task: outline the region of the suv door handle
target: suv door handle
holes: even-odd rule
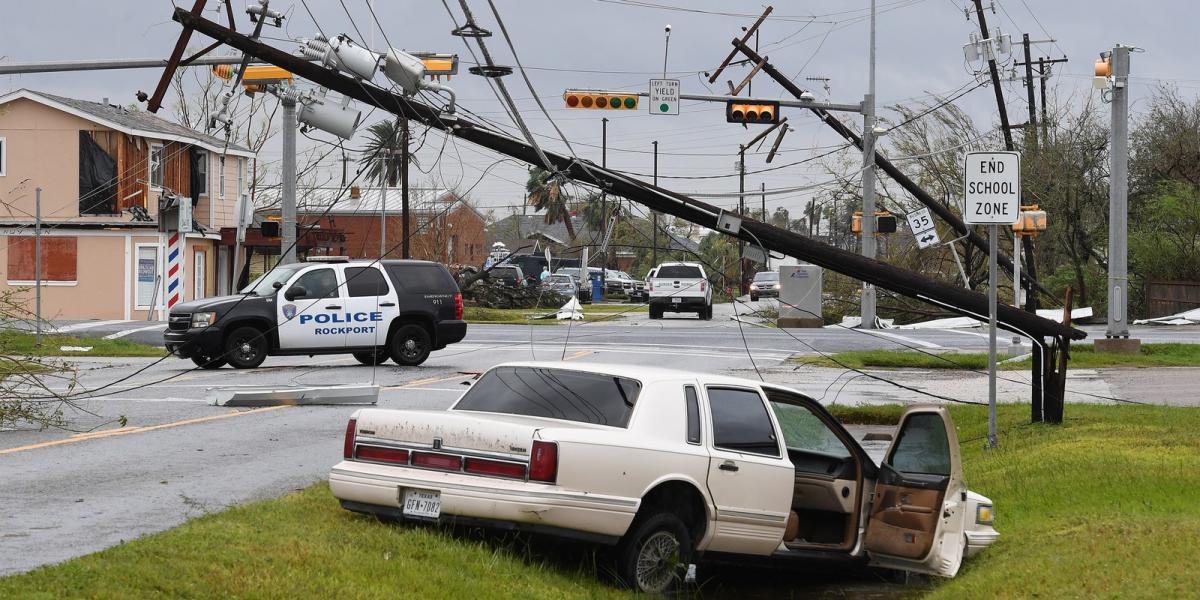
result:
[[[392,302],[384,302],[386,303],[382,303],[378,306],[385,307],[392,307],[396,306],[396,304]]]
[[[720,470],[728,471],[733,472],[737,472],[740,468],[732,461],[724,461],[719,467]]]
[[[341,306],[337,305],[329,305],[325,306],[325,309],[332,310],[338,310],[342,308]]]

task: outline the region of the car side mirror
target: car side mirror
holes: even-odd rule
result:
[[[307,295],[307,291],[302,285],[294,285],[285,292],[285,299],[291,301],[299,297],[303,297]]]
[[[277,281],[273,283],[273,288],[276,290],[280,290],[283,286],[283,282],[279,281]]]

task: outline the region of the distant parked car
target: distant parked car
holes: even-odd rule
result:
[[[501,364],[481,375],[449,410],[361,409],[352,415],[346,427],[342,461],[331,468],[329,489],[346,510],[401,520],[472,524],[581,538],[615,546],[616,574],[640,592],[661,593],[675,585],[699,553],[736,555],[761,561],[822,559],[953,577],[964,560],[997,540],[992,501],[965,486],[955,425],[944,406],[913,406],[902,415],[895,439],[878,466],[855,439],[819,402],[790,388],[747,379],[639,366],[537,362]]]
[[[761,297],[779,297],[780,283],[778,271],[764,271],[756,274],[750,286],[750,297],[751,301],[756,301]]]
[[[605,270],[605,289],[606,293],[617,294],[628,294],[633,290],[635,281],[633,278],[623,271],[611,270]]]
[[[540,285],[546,290],[556,292],[567,298],[578,297],[579,289],[578,283],[573,276],[565,274],[552,274]]]
[[[492,268],[488,273],[490,279],[498,285],[506,287],[518,288],[526,285],[526,278],[520,267],[513,265],[499,265]]]

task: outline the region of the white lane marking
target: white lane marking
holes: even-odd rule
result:
[[[106,320],[104,321],[90,321],[61,326],[54,329],[56,333],[64,333],[105,326],[130,322],[125,320]]]
[[[957,329],[944,329],[938,331],[943,331],[962,334],[967,335],[976,336],[981,338],[988,339],[989,335],[988,334],[972,331],[968,331]],[[997,335],[998,339],[1002,334],[998,331]]]
[[[165,329],[167,324],[159,323],[154,325],[125,330],[104,336],[103,339],[116,339],[130,335],[135,333],[157,329]]]
[[[944,348],[943,346],[930,342],[896,334],[875,330],[860,329],[860,331],[873,335],[885,337],[917,345],[931,349],[940,349]]]

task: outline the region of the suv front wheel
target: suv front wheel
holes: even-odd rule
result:
[[[265,333],[255,327],[245,326],[233,330],[226,339],[224,357],[230,366],[239,369],[247,369],[259,367],[264,361],[268,352],[268,341]]]
[[[429,333],[424,327],[414,324],[409,324],[400,326],[392,337],[390,348],[391,357],[397,364],[405,366],[416,366],[422,364],[428,357],[432,349],[432,345]]]

